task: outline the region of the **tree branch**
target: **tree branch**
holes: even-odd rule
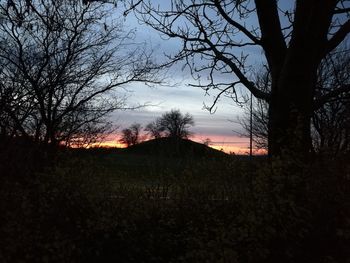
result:
[[[350,32],[350,19],[346,21],[339,29],[328,42],[324,51],[324,54],[326,54],[330,52],[336,48],[345,38]]]
[[[222,7],[219,0],[214,0],[215,5],[222,16],[227,22],[238,29],[243,33],[256,44],[259,45],[263,44],[261,42],[261,41],[248,30],[243,26],[236,21],[229,17],[225,11]]]
[[[347,85],[344,85],[339,88],[332,90],[325,94],[314,100],[314,107],[313,105],[314,110],[318,110],[320,108],[327,102],[333,98],[334,98],[342,94],[343,93],[350,92],[350,84],[345,84]]]
[[[282,66],[287,49],[278,14],[277,1],[275,0],[255,0],[256,7],[261,33],[261,40],[263,49],[266,53],[266,57],[268,61],[269,66],[272,72],[279,71],[282,67]]]
[[[246,77],[242,72],[232,60],[223,55],[223,53],[218,50],[213,43],[211,43],[208,39],[207,41],[208,45],[210,46],[214,53],[217,59],[222,61],[228,65],[233,72],[238,78],[245,87],[257,98],[269,101],[270,97],[269,94],[258,89],[253,82],[249,81]]]
[[[334,10],[333,14],[343,14],[349,12],[350,12],[350,8],[338,8]]]

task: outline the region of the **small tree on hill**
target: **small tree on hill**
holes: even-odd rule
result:
[[[186,1],[178,0],[164,1],[138,0],[132,1],[130,8],[142,22],[161,33],[166,38],[175,38],[183,43],[176,54],[169,54],[170,62],[176,63],[182,59],[193,74],[194,79],[199,81],[194,86],[202,87],[206,93],[216,92],[214,102],[209,109],[213,109],[221,96],[230,96],[239,103],[239,91],[243,85],[255,98],[264,100],[269,104],[268,119],[268,150],[270,156],[291,157],[303,164],[310,156],[312,146],[311,135],[311,120],[314,112],[329,99],[336,99],[341,94],[350,90],[350,85],[340,85],[333,89],[317,94],[317,71],[322,61],[339,46],[347,41],[350,33],[350,9],[348,0],[327,1],[311,0],[306,1],[298,0],[290,1],[262,0],[248,1],[192,0]],[[259,89],[251,77],[251,70],[256,63],[256,59],[248,59],[258,51],[262,56],[262,63],[267,65],[271,78],[271,89],[267,92]]]
[[[193,126],[194,124],[193,116],[188,113],[184,115],[178,110],[173,109],[169,112],[167,112],[161,116],[161,117],[156,120],[156,125],[160,131],[164,131],[165,137],[182,138],[187,138],[193,134],[189,131],[190,126]]]
[[[145,130],[149,136],[153,139],[157,139],[163,137],[163,135],[164,129],[158,125],[157,121],[154,121],[150,123],[145,127]]]
[[[212,142],[210,138],[207,138],[203,140],[203,144],[207,146],[211,145]]]
[[[142,129],[142,126],[138,123],[134,123],[128,128],[123,129],[122,131],[122,135],[119,141],[122,143],[127,145],[127,147],[138,144],[141,140],[140,134]]]

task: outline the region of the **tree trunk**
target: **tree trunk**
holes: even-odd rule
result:
[[[317,76],[317,70],[325,49],[327,41],[327,35],[332,19],[332,12],[335,7],[335,1],[327,1],[309,0],[307,1],[297,1],[292,36],[282,64],[277,65],[280,71],[271,72],[272,78],[271,97],[269,107],[269,137],[268,139],[270,156],[291,156],[305,162],[308,159],[312,148],[310,124],[313,110],[313,100]]]
[[[284,155],[303,160],[308,159],[312,148],[311,133],[310,127],[313,108],[313,96],[317,75],[317,68],[318,64],[316,59],[306,51],[300,52],[299,48],[297,53],[289,52],[279,76],[273,77],[272,80],[271,99],[269,107],[269,156],[276,156]]]
[[[272,96],[269,108],[269,156],[278,156],[285,155],[297,158],[308,159],[311,149],[311,134],[310,125],[312,113],[312,108],[308,105],[312,105],[312,95],[305,93],[310,93],[312,90],[312,86],[305,84],[305,76],[300,76],[298,80],[293,83],[290,77],[283,78],[279,84],[281,88]],[[308,92],[298,93],[298,89],[302,89]],[[298,94],[303,94],[303,96],[297,96],[293,94],[294,92]]]

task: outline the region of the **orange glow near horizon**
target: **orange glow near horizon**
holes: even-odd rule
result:
[[[95,147],[110,148],[126,148],[126,145],[123,144],[118,142],[117,138],[116,140],[106,140],[98,143],[94,143],[89,146],[89,148]]]
[[[249,139],[235,136],[234,135],[230,136],[206,135],[202,135],[198,136],[194,136],[189,139],[199,143],[204,143],[205,139],[209,138],[211,142],[210,142],[208,146],[215,149],[223,151],[227,153],[234,153],[240,155],[249,155]],[[103,141],[99,143],[93,144],[89,147],[99,147],[114,148],[112,147],[120,148],[124,148],[127,146],[118,141],[118,135],[111,135]],[[253,152],[254,154],[259,155],[266,154],[265,150],[254,149]]]
[[[232,135],[233,136],[230,136],[206,135],[208,136],[193,136],[195,137],[190,139],[200,143],[203,143],[203,138],[208,138],[212,141],[209,144],[210,147],[219,150],[223,151],[227,153],[232,153],[240,155],[248,155],[249,153],[249,139]],[[264,154],[267,152],[263,150],[253,149],[253,154],[259,155]]]

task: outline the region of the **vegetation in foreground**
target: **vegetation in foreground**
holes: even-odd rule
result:
[[[34,1],[13,0],[0,3],[0,43],[7,43],[0,46],[0,175],[0,262],[7,262],[244,262],[349,262],[349,163],[348,109],[349,93],[348,55],[349,15],[348,0],[330,1],[295,1],[296,5],[284,8],[281,1],[197,1],[171,1],[170,10],[151,5],[151,1],[126,1],[123,14],[133,13],[137,19],[166,36],[180,40],[182,44],[177,54],[168,54],[166,62],[155,63],[148,48],[139,45],[134,31],[123,31],[122,22],[113,20],[121,5],[108,8],[100,1]],[[72,145],[93,143],[112,129],[107,116],[114,110],[128,108],[123,95],[118,92],[126,83],[162,84],[166,78],[159,70],[181,61],[189,68],[199,88],[217,95],[208,110],[213,110],[221,95],[230,97],[239,104],[239,90],[243,85],[253,96],[268,103],[266,134],[271,160],[257,159],[247,160],[225,156],[200,156],[194,151],[183,153],[180,146],[174,155],[160,149],[157,154],[139,147],[126,152],[101,151],[88,152],[63,149],[55,154],[56,147],[61,144]],[[266,69],[266,82],[262,85],[256,80],[247,56],[257,48],[263,53],[262,67]],[[145,127],[155,139],[161,132],[186,138],[190,134],[164,128],[164,121],[156,121]],[[185,115],[185,123],[176,118],[169,118],[188,127],[194,123]],[[222,84],[221,74],[234,78]],[[313,146],[320,154],[314,159]],[[337,158],[331,159],[326,155],[332,152]],[[182,27],[184,21],[192,26]],[[140,125],[130,131],[138,132]],[[251,17],[256,23],[248,23]],[[314,128],[317,136],[311,136]]]
[[[121,151],[117,149],[61,150],[53,166],[42,168],[45,156],[37,154],[41,150],[30,147],[12,145],[11,149],[1,155],[1,171],[2,177],[0,205],[1,209],[0,240],[0,262],[349,262],[350,231],[349,164],[340,160],[330,163],[318,161],[302,169],[293,169],[294,165],[286,168],[286,163],[275,160],[271,163],[262,158],[252,160],[236,156],[220,155],[200,157],[188,151],[176,156],[154,152],[153,156],[144,150]]]

